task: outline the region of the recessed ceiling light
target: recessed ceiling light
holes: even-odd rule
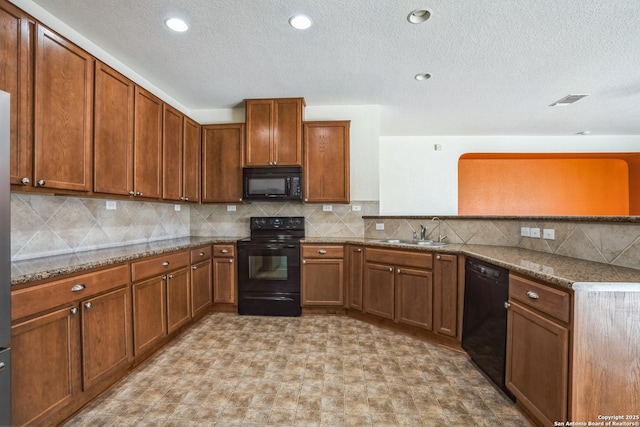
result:
[[[307,29],[312,25],[312,20],[308,17],[304,15],[294,15],[296,16],[292,16],[289,20],[289,24],[294,28],[302,30]]]
[[[417,9],[413,11],[407,16],[407,20],[411,23],[414,24],[418,24],[422,23],[426,21],[430,18],[431,15],[429,11],[425,9]]]
[[[414,77],[416,80],[421,81],[427,80],[431,78],[431,74],[427,73],[422,73],[420,74],[416,74]]]
[[[181,19],[177,18],[170,18],[166,20],[165,19],[165,24],[172,30],[178,32],[182,32],[187,31],[189,27],[186,23],[186,22]]]
[[[587,94],[571,94],[566,96],[551,104],[549,105],[552,106],[567,106],[574,103],[579,100],[589,95]]]

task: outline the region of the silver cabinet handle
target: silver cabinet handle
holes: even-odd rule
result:
[[[40,186],[44,186],[45,184],[45,180],[41,179],[37,181],[37,184]]]
[[[508,302],[504,302],[504,308],[507,309],[510,307],[510,303]]]
[[[30,182],[29,178],[25,177],[21,179],[21,183],[24,185],[28,185]]]
[[[0,362],[0,371],[4,370],[5,366],[5,363],[4,362]]]
[[[198,267],[196,266],[192,266],[192,270],[197,270]]]
[[[535,292],[531,291],[527,291],[526,295],[530,298],[535,299],[539,299],[539,295]]]
[[[440,254],[439,256],[438,254],[436,257],[436,260],[440,260],[441,258]]]
[[[78,309],[76,307],[72,307],[70,310],[71,314],[75,315],[76,313],[77,315]]]
[[[327,251],[323,249],[319,249],[321,250],[318,250],[318,253],[323,255],[324,254],[328,253],[327,252]]]
[[[86,302],[84,305],[86,309],[90,309],[92,307],[92,303],[90,302]]]
[[[206,254],[204,252],[200,252],[199,255],[199,256],[203,256]]]
[[[168,261],[166,261],[162,263],[162,266],[169,266],[170,262]]]
[[[87,287],[83,284],[75,284],[71,289],[72,292],[78,292],[83,290]]]
[[[228,253],[228,250],[226,249],[221,249],[220,252],[224,254]]]

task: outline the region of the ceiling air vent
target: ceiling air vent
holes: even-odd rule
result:
[[[575,102],[589,95],[587,94],[570,94],[558,100],[551,104],[549,105],[552,106],[566,106]]]

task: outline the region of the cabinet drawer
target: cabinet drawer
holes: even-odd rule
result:
[[[570,294],[521,277],[510,275],[509,288],[509,298],[520,302],[526,305],[558,319],[566,323],[570,322]]]
[[[132,278],[133,282],[146,278],[163,274],[181,267],[187,266],[189,263],[189,252],[185,251],[184,252],[172,253],[138,261],[131,264]]]
[[[341,245],[302,245],[302,258],[344,258],[344,247]]]
[[[426,269],[432,269],[433,261],[432,254],[427,253],[403,251],[387,250],[371,248],[367,248],[365,256],[367,262],[371,262],[404,266]]]
[[[191,250],[190,253],[190,260],[192,264],[200,262],[206,260],[210,259],[212,255],[212,249],[211,245]]]
[[[234,257],[235,255],[235,245],[233,244],[215,244],[217,245],[213,245],[213,256],[216,257]]]
[[[127,264],[116,267],[63,279],[12,292],[12,319],[17,319],[48,310],[55,307],[90,297],[94,295],[129,283],[129,273]]]

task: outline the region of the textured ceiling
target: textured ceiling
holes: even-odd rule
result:
[[[192,111],[239,106],[244,98],[305,96],[308,106],[380,104],[381,135],[566,135],[588,130],[595,134],[619,134],[640,135],[640,2],[636,0],[599,1],[587,0],[381,0],[38,0],[34,1]],[[308,31],[296,31],[288,25],[288,18],[299,11],[311,17],[315,23]],[[162,24],[166,17],[181,16],[191,25],[187,33],[172,33]],[[414,25],[407,23],[408,12],[426,7],[433,15],[425,24]],[[556,100],[573,93],[591,95],[568,107],[548,107]],[[415,81],[413,75],[426,72],[433,75],[429,81]]]

